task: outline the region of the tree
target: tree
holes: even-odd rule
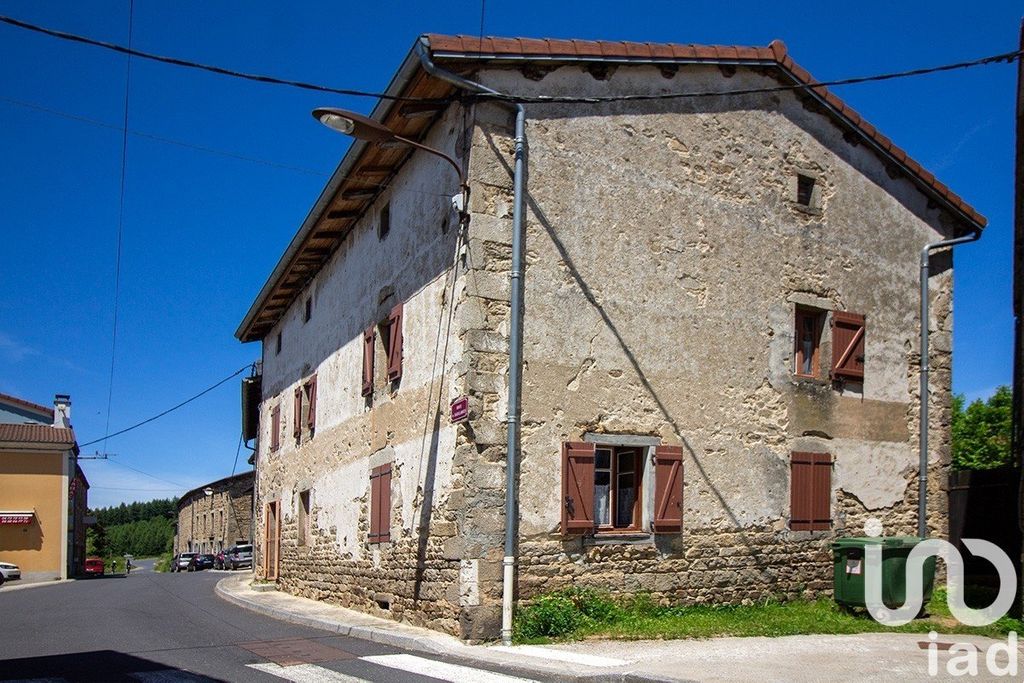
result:
[[[96,523],[87,529],[86,538],[86,554],[90,556],[97,556],[104,557],[107,553],[109,546],[105,527],[101,523]]]
[[[963,395],[955,395],[953,399],[953,409],[951,431],[953,468],[958,469],[983,470],[1011,464],[1012,396],[1010,388],[1004,385],[999,387],[987,401],[975,400],[965,408]]]

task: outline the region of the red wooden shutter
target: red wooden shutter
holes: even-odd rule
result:
[[[307,428],[311,431],[315,430],[316,418],[316,405],[317,383],[317,377],[315,374],[306,382],[308,407],[307,421]]]
[[[302,421],[301,417],[302,407],[302,387],[296,387],[294,394],[294,408],[293,431],[293,435],[295,438],[299,438],[301,434],[301,427]]]
[[[682,530],[682,505],[683,461],[682,448],[678,446],[659,445],[655,449],[655,511],[653,525],[655,532],[677,532]]]
[[[403,333],[402,329],[403,319],[403,304],[400,303],[391,310],[389,317],[389,346],[388,369],[388,377],[390,381],[397,381],[402,375],[403,343]]]
[[[378,536],[379,542],[390,542],[391,514],[391,483],[392,471],[391,464],[381,466],[379,479],[380,497],[378,531]]]
[[[830,454],[822,453],[793,452],[791,456],[791,505],[790,528],[794,530],[826,530],[831,528],[831,478],[832,462]]]
[[[379,526],[380,518],[379,510],[380,508],[380,467],[376,467],[371,470],[370,481],[370,499],[369,522],[369,530],[368,539],[369,543],[375,543],[379,542],[380,530]]]
[[[836,311],[833,315],[833,353],[832,374],[834,378],[864,379],[865,334],[865,316],[846,312]]]
[[[271,424],[270,447],[271,451],[276,451],[280,445],[280,431],[281,427],[280,414],[280,406],[278,405],[273,408],[271,412]]]
[[[594,472],[595,444],[580,442],[564,442],[562,448],[562,534],[584,534],[594,529]]]
[[[373,394],[374,374],[374,356],[375,330],[372,325],[363,332],[363,360],[362,383],[362,396],[369,396]]]

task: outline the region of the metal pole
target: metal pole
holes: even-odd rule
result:
[[[929,298],[930,252],[936,249],[948,247],[975,241],[981,237],[981,230],[974,230],[971,235],[937,242],[926,245],[921,251],[920,268],[920,367],[919,470],[918,535],[922,538],[927,538],[927,484],[929,409],[929,375],[930,371],[929,354]]]

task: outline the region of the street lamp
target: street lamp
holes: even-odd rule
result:
[[[212,496],[214,492],[212,488],[210,487],[206,487],[203,491],[206,496]]]
[[[459,212],[462,219],[467,217],[469,188],[466,176],[458,162],[448,154],[399,135],[383,124],[368,117],[350,111],[334,108],[317,108],[312,111],[313,117],[328,128],[364,141],[376,143],[398,142],[437,156],[448,162],[455,170],[458,175],[462,194],[453,198],[453,207]]]

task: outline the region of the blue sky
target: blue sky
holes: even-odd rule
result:
[[[374,102],[246,82],[133,59],[117,351],[109,420],[111,431],[135,423],[188,397],[259,357],[259,345],[237,343],[232,333],[349,143],[324,131],[308,115],[313,106],[328,105],[369,111]],[[48,404],[54,393],[70,393],[80,443],[103,436],[107,415],[125,68],[125,56],[29,33],[0,25],[0,230],[4,260],[0,274],[0,391]],[[866,2],[853,6],[774,2],[544,2],[487,0],[483,31],[497,35],[763,45],[781,37],[796,60],[820,79],[865,75],[959,61],[1016,49],[1021,10],[1017,2]],[[838,88],[839,95],[990,219],[982,242],[961,248],[956,260],[954,385],[969,398],[983,397],[1010,379],[1014,68],[998,65],[945,74]],[[134,46],[138,49],[248,71],[348,88],[381,91],[420,32],[480,33],[480,2],[250,3],[140,2],[134,9]],[[169,417],[108,442],[116,461],[85,461],[92,506],[167,496],[231,473],[238,443],[238,381],[231,382]],[[3,2],[0,14],[121,44],[127,41],[128,0],[93,2]],[[219,154],[161,141],[158,137],[225,153]]]

